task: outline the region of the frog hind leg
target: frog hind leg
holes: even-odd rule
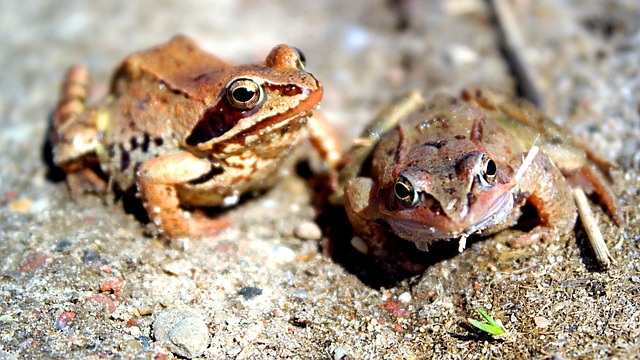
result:
[[[142,164],[137,172],[137,185],[143,205],[156,231],[168,240],[190,237],[197,238],[216,235],[220,229],[226,228],[229,224],[227,220],[211,218],[199,213],[188,213],[182,209],[177,186],[187,183],[209,173],[213,167],[208,160],[197,157],[187,152],[180,152],[154,158]]]
[[[521,193],[527,194],[526,202],[534,206],[538,212],[539,222],[533,229],[510,242],[512,247],[522,247],[544,239],[550,240],[569,232],[574,228],[577,217],[577,210],[571,193],[571,189],[565,178],[545,153],[539,153],[534,159],[530,166],[524,173],[519,184]]]
[[[585,192],[590,194],[595,192],[609,212],[616,225],[621,226],[623,221],[622,217],[622,213],[616,196],[604,175],[600,169],[592,164],[585,164],[585,165],[571,172],[565,173],[565,176],[571,185],[581,187]]]
[[[514,99],[504,94],[485,88],[473,88],[463,90],[462,96],[465,101],[472,102],[483,108],[491,110],[500,109],[514,119],[522,123],[533,127],[538,130],[538,134],[542,135],[543,143],[561,141],[563,146],[583,152],[586,158],[576,163],[572,164],[570,168],[563,168],[567,163],[571,164],[576,158],[572,156],[557,158],[563,152],[549,153],[556,162],[571,185],[580,186],[588,193],[596,192],[618,226],[623,222],[617,198],[613,192],[604,174],[619,167],[593,150],[584,142],[579,139],[573,134],[555,123],[539,109],[524,99]]]
[[[55,111],[50,136],[52,147],[54,164],[64,170],[67,175],[67,182],[73,196],[77,190],[100,192],[106,190],[106,181],[99,173],[99,163],[96,153],[98,141],[97,116],[92,112],[86,112],[86,101],[88,93],[89,77],[87,68],[83,65],[77,65],[70,68],[66,76],[59,101]]]

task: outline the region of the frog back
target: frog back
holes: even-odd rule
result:
[[[509,164],[513,157],[523,152],[522,143],[519,141],[481,108],[455,97],[442,94],[438,94],[418,110],[399,122],[398,126],[383,137],[374,153],[372,164],[373,175],[379,179],[379,184],[383,187],[391,187],[395,182],[396,168],[415,166],[423,168],[430,168],[436,163],[451,161],[461,157],[465,153],[476,150],[488,153],[495,161],[504,164]],[[446,153],[439,151],[434,153],[433,148],[439,148],[447,142],[457,142],[459,146],[447,147]]]
[[[570,172],[585,165],[588,161],[587,154],[583,145],[579,144],[575,136],[566,129],[560,126],[534,105],[525,99],[511,97],[502,93],[485,88],[473,88],[462,91],[462,96],[464,100],[481,108],[506,130],[519,142],[520,147],[528,151],[534,145],[538,146],[541,152],[546,153],[556,165],[564,171]]]
[[[201,115],[212,98],[218,97],[218,93],[203,95],[194,86],[194,79],[203,74],[210,74],[228,67],[228,64],[214,56],[203,51],[191,40],[183,36],[177,36],[165,44],[133,54],[126,58],[113,75],[110,92],[97,110],[100,115],[98,125],[101,141],[98,151],[98,156],[102,167],[124,191],[135,185],[135,171],[138,166],[148,160],[180,149],[182,140],[191,129],[194,123]],[[225,88],[222,83],[220,91]]]

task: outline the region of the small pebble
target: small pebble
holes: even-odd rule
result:
[[[154,309],[152,306],[144,306],[136,308],[140,316],[143,316],[150,315],[153,313]]]
[[[261,295],[264,292],[261,288],[249,286],[247,287],[242,287],[238,292],[244,299],[245,300],[251,300],[257,296]]]
[[[295,227],[294,232],[294,236],[300,239],[305,240],[318,240],[322,238],[322,232],[318,225],[314,222],[310,221],[305,221],[300,223]]]
[[[282,263],[289,262],[293,261],[296,257],[296,253],[291,249],[285,246],[276,246],[270,250],[271,259],[276,262],[280,262]]]
[[[293,295],[295,298],[302,299],[306,299],[309,297],[309,293],[307,291],[303,290],[296,290]]]
[[[54,245],[53,251],[56,252],[67,252],[72,249],[73,244],[71,241],[67,240],[61,240]]]
[[[349,354],[347,350],[343,348],[339,347],[334,350],[333,359],[336,360],[342,360],[349,356]]]
[[[182,259],[179,260],[164,262],[161,265],[162,270],[171,275],[181,276],[189,276],[192,274],[192,270],[193,266],[190,262]]]
[[[175,308],[163,312],[159,314],[153,324],[153,331],[155,340],[174,354],[190,359],[202,355],[209,345],[210,339],[209,330],[201,315],[189,309]]]
[[[448,54],[451,60],[458,66],[470,65],[477,62],[479,59],[479,54],[471,48],[460,44],[453,44],[449,49]]]
[[[32,201],[28,199],[18,199],[20,200],[15,200],[10,202],[9,207],[12,212],[25,213],[29,211],[31,207],[32,203]]]
[[[407,303],[411,301],[412,297],[410,293],[408,292],[403,292],[398,298],[398,300],[404,303]]]
[[[103,282],[101,286],[101,292],[113,292],[115,296],[120,296],[120,292],[122,288],[124,285],[124,283],[116,280],[111,279]]]
[[[239,346],[235,346],[226,350],[226,353],[229,358],[236,358],[236,356],[242,352],[242,348]]]
[[[147,348],[151,346],[151,339],[147,336],[139,336],[135,338],[143,347]]]
[[[237,317],[233,317],[225,319],[225,323],[229,326],[233,326],[237,325],[241,322],[241,318]]]
[[[541,328],[545,328],[549,326],[550,325],[550,321],[546,318],[542,316],[536,316],[534,319],[534,321],[537,327]]]
[[[137,339],[137,337],[141,336],[142,334],[142,332],[138,325],[130,325],[126,330],[128,333],[130,335]]]
[[[125,352],[134,353],[135,353],[143,349],[144,347],[140,342],[134,339],[129,339],[121,346],[123,347]]]
[[[360,237],[354,236],[351,241],[351,244],[355,249],[364,254],[368,254],[368,246]]]
[[[76,313],[74,312],[63,312],[55,322],[55,326],[56,330],[62,330],[68,327],[69,327],[76,315]]]
[[[91,266],[95,264],[107,264],[108,262],[101,258],[101,256],[97,253],[92,250],[85,250],[81,258],[83,262],[87,265]]]
[[[47,254],[40,252],[34,251],[27,256],[25,260],[21,265],[19,269],[20,273],[30,273],[46,265],[49,260]]]

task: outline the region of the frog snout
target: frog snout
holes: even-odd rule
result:
[[[446,210],[445,212],[439,200],[437,199],[432,195],[427,193],[423,193],[422,196],[422,206],[427,209],[435,215],[446,215]]]

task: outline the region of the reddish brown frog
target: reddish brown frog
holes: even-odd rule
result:
[[[235,204],[242,193],[269,188],[277,178],[284,161],[304,136],[303,128],[307,128],[312,142],[332,172],[341,154],[335,134],[324,122],[311,116],[322,97],[322,86],[305,68],[305,58],[299,50],[285,45],[274,46],[264,63],[233,66],[202,50],[187,37],[177,36],[166,44],[130,55],[114,73],[109,94],[95,106],[85,106],[89,77],[85,67],[77,66],[70,70],[55,114],[52,132],[54,163],[65,171],[71,190],[104,188],[105,182],[97,173],[106,173],[110,182],[125,191],[137,193],[157,230],[168,238],[209,235],[221,228],[222,222],[184,209],[205,206],[226,206]]]
[[[596,191],[618,224],[621,219],[616,198],[603,174],[615,166],[580,145],[568,131],[554,123],[532,104],[484,89],[470,89],[462,92],[461,99],[439,94],[426,104],[417,93],[395,104],[368,126],[363,135],[345,157],[347,164],[341,173],[346,211],[356,233],[365,243],[363,250],[379,257],[385,257],[390,233],[412,242],[423,252],[437,240],[464,238],[474,233],[490,234],[514,225],[521,213],[520,209],[527,202],[537,209],[539,224],[514,241],[514,245],[523,245],[542,238],[552,239],[573,229],[577,214],[570,186],[581,186],[588,192]],[[540,150],[529,165],[522,169],[524,159],[535,144]],[[371,159],[370,173],[363,175],[361,171],[367,157]],[[342,197],[338,192],[332,200],[339,202]]]

